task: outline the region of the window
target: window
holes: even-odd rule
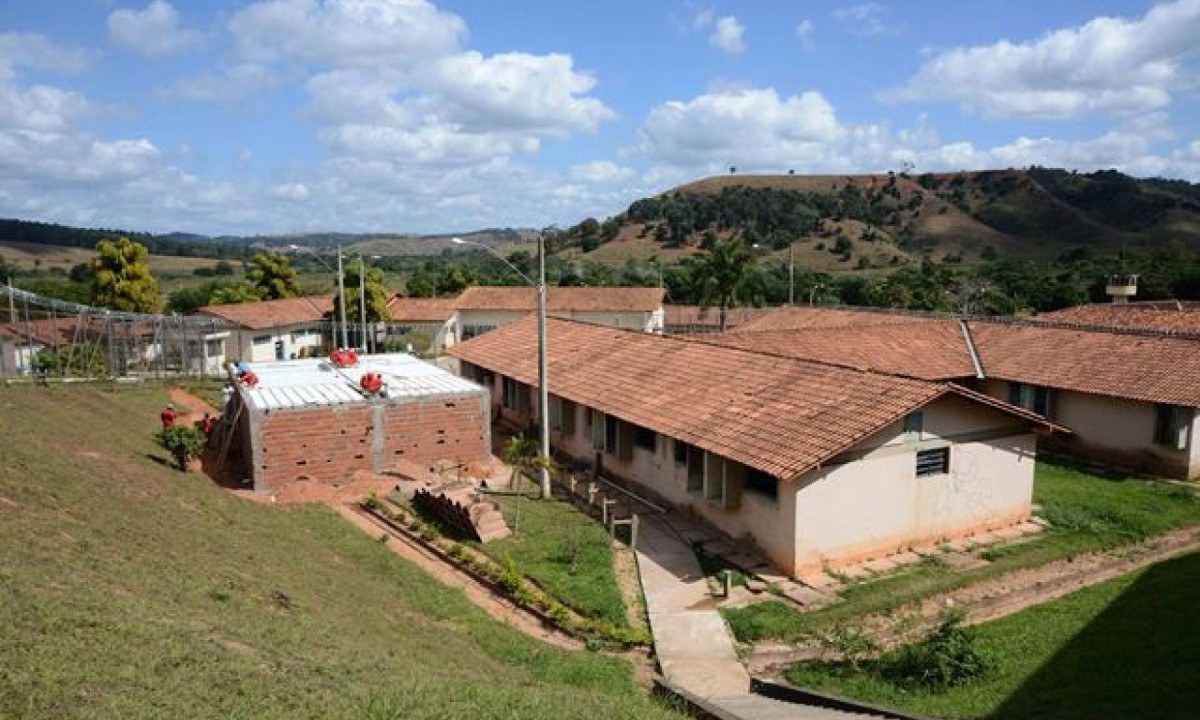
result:
[[[530,408],[530,400],[527,386],[510,378],[504,377],[502,385],[502,404],[504,408],[518,412],[528,412]]]
[[[758,495],[771,501],[778,502],[779,492],[779,481],[774,477],[764,472],[752,468],[747,470],[745,481],[745,488],[747,492]]]
[[[704,481],[704,466],[705,452],[697,447],[685,444],[686,452],[686,464],[687,468],[686,481],[686,488],[689,493],[698,494],[703,491]]]
[[[1154,443],[1179,450],[1187,449],[1189,436],[1188,427],[1191,412],[1189,408],[1164,404],[1158,404],[1156,408]]]
[[[261,336],[255,336],[253,339],[253,345],[270,345],[273,341],[273,337],[270,335],[263,335]]]
[[[484,334],[492,330],[496,329],[497,325],[464,325],[462,333],[462,338],[464,341]]]
[[[617,455],[619,436],[619,419],[611,416],[605,415],[604,420],[604,446],[605,452],[611,455]]]
[[[657,432],[644,427],[635,425],[633,427],[633,442],[634,446],[654,452],[657,447]]]
[[[691,446],[684,442],[677,440],[673,440],[672,443],[673,447],[674,463],[681,466],[686,465],[687,461],[688,450]]]
[[[903,430],[905,434],[915,439],[919,439],[923,429],[923,412],[916,411],[908,414],[904,417]]]
[[[924,450],[916,452],[916,476],[921,477],[945,474],[949,472],[950,450],[949,446],[935,449]]]
[[[549,411],[552,429],[560,431],[565,435],[573,435],[575,431],[575,424],[576,406],[574,402],[551,395]]]
[[[205,341],[205,354],[209,357],[219,357],[224,355],[224,341],[219,339],[211,339]]]
[[[1051,417],[1053,409],[1053,394],[1050,388],[1015,382],[1009,382],[1008,387],[1008,403],[1027,409],[1045,417]]]

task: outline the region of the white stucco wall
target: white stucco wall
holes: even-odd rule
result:
[[[1182,450],[1154,443],[1156,404],[1102,395],[1054,389],[1052,396],[1051,419],[1071,429],[1075,436],[1054,441],[1048,448],[1138,470],[1176,476],[1195,476],[1197,469],[1196,456],[1197,434],[1195,424],[1189,434],[1188,447]],[[1007,401],[1009,383],[990,379],[982,385],[983,392]]]
[[[1194,415],[1190,433],[1190,457],[1187,475],[1187,479],[1200,479],[1200,407],[1194,411]]]
[[[661,332],[663,327],[663,311],[659,309],[653,312],[576,312],[548,311],[550,316],[646,332]],[[519,320],[535,311],[534,307],[524,311],[498,311],[458,310],[456,321],[457,336],[462,337],[464,328],[471,326],[500,327]]]
[[[272,361],[276,359],[276,342],[282,341],[283,347],[283,359],[292,359],[299,356],[301,350],[307,348],[310,353],[322,347],[324,340],[320,330],[312,325],[305,324],[258,330],[241,329],[235,342],[227,342],[226,353],[230,360],[237,359],[248,362]],[[265,339],[265,341],[256,343],[254,338]]]
[[[623,461],[614,455],[604,453],[601,460],[606,471],[622,478],[634,481],[676,506],[689,508],[734,538],[750,537],[777,566],[786,569],[792,565],[795,547],[792,531],[794,525],[795,493],[787,492],[788,486],[781,482],[778,501],[742,489],[739,482],[733,491],[737,497],[737,507],[727,510],[687,490],[687,466],[674,461],[674,440],[657,433],[656,448],[654,452],[634,445],[630,461]],[[592,459],[595,454],[588,418],[589,409],[576,405],[575,431],[570,437],[556,430],[551,433],[552,445],[578,459]]]
[[[949,396],[924,408],[924,429],[920,436],[906,436],[899,421],[858,446],[851,461],[813,471],[802,477],[796,490],[796,553],[793,571],[800,573],[881,556],[915,545],[931,544],[984,529],[1006,526],[1028,518],[1031,506],[1036,450],[1036,437],[1008,415]],[[916,477],[916,451],[950,445],[950,468],[947,474]]]

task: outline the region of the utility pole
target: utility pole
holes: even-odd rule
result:
[[[360,253],[360,310],[361,330],[362,334],[361,341],[361,349],[364,354],[368,352],[367,337],[367,323],[365,293],[365,281],[366,269],[365,260]]]
[[[14,297],[14,293],[11,276],[7,280],[7,290],[9,305],[9,322],[15,324],[16,320],[16,315]]]
[[[540,452],[545,461],[550,458],[548,399],[547,377],[548,373],[547,362],[547,291],[545,275],[545,233],[538,233],[538,262],[539,268],[537,292],[538,312],[538,359]],[[544,465],[540,468],[541,497],[548,500],[551,496],[549,468]]]
[[[789,243],[789,298],[788,302],[789,306],[794,305],[794,289],[795,283],[794,272],[795,268],[794,263],[794,240]]]
[[[341,348],[349,348],[348,335],[348,330],[346,318],[346,302],[344,282],[343,261],[342,249],[340,245],[338,247],[337,265],[338,273],[338,292],[342,341]]]

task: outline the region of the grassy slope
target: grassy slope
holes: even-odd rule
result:
[[[844,666],[813,664],[797,666],[788,673],[794,683],[892,706],[948,718],[1052,718],[1070,720],[1157,718],[1164,720],[1196,717],[1195,699],[1200,697],[1200,618],[1195,609],[1196,590],[1200,587],[1200,553],[1175,559],[977,627],[979,646],[996,664],[991,673],[977,681],[941,692],[899,689],[873,673],[870,664],[857,674]]]
[[[635,691],[626,662],[551,648],[488,619],[461,596],[427,577],[324,508],[272,508],[230,496],[197,474],[181,475],[148,457],[162,454],[150,440],[165,393],[151,389],[126,389],[117,394],[79,386],[52,389],[0,388],[0,631],[0,717],[235,717],[239,718],[476,717],[653,717],[667,714]]]
[[[867,613],[888,611],[918,599],[1021,568],[1030,567],[1091,551],[1115,547],[1183,526],[1200,523],[1200,502],[1192,490],[1155,481],[1102,478],[1065,465],[1039,462],[1034,489],[1035,501],[1043,506],[1042,514],[1056,526],[1035,540],[995,548],[988,552],[992,564],[965,573],[936,562],[925,562],[908,569],[873,580],[848,586],[841,594],[845,602],[810,613],[800,613],[788,605],[774,601],[723,611],[738,638],[748,642],[767,637],[795,640],[814,629]]]
[[[486,545],[482,548],[495,558],[511,557],[521,571],[561,602],[589,617],[605,619],[618,626],[626,626],[628,621],[620,590],[615,577],[610,539],[602,526],[565,501],[544,502],[527,498],[520,500],[518,534]],[[506,520],[512,528],[516,519],[518,500],[514,497],[496,496]]]

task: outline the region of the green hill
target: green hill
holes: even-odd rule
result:
[[[275,508],[231,496],[200,475],[171,470],[151,439],[166,393],[152,388],[108,390],[80,387],[0,389],[0,718],[636,718],[674,717],[633,686],[630,665],[618,659],[550,647],[489,619],[457,592],[440,585],[325,508]]]
[[[691,254],[723,237],[738,236],[765,249],[784,251],[793,241],[798,262],[813,270],[829,271],[905,265],[923,256],[968,263],[994,257],[1054,258],[1083,248],[1098,253],[1150,250],[1170,241],[1200,250],[1200,185],[1161,179],[1136,179],[1112,170],[1086,174],[1036,167],[1024,170],[1001,170],[908,176],[904,174],[837,176],[719,176],[696,181],[632,203],[626,211],[602,223],[588,219],[555,237],[555,248],[607,263]]]

